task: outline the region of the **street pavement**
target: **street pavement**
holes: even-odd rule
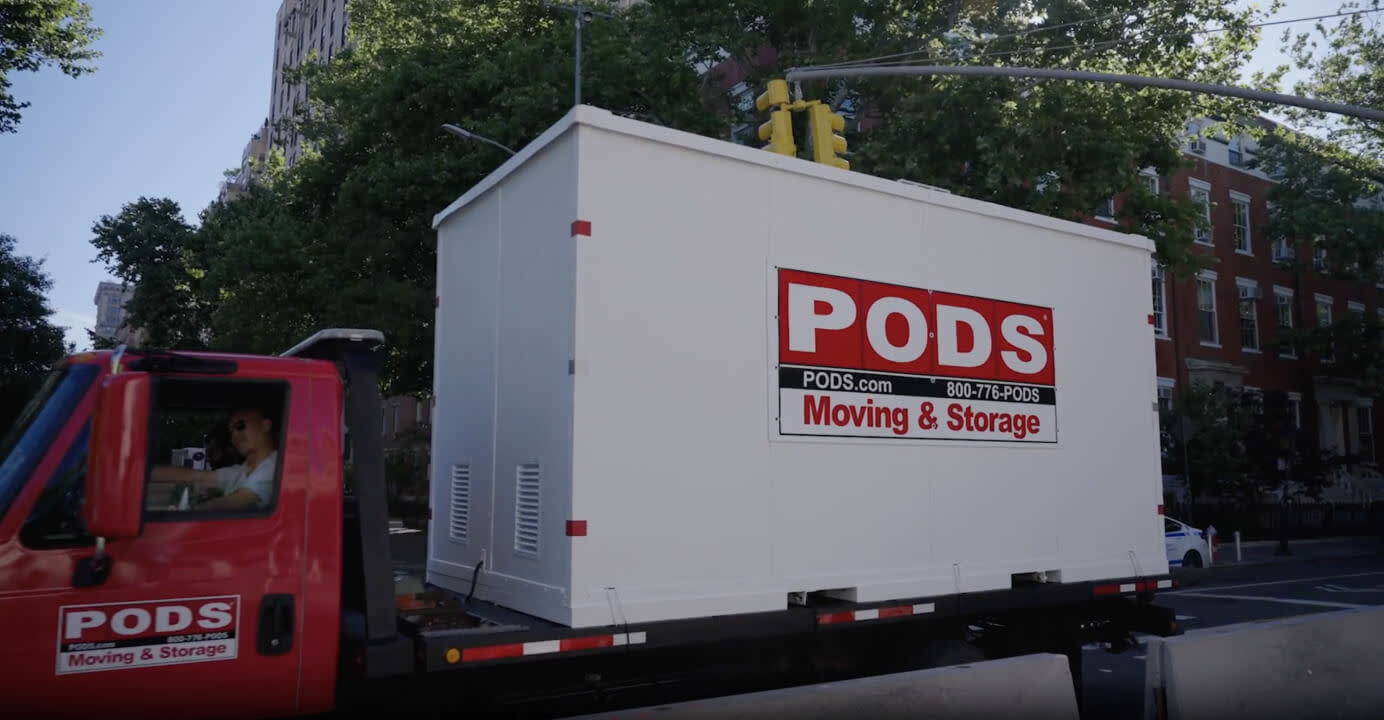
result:
[[[1308,552],[1297,553],[1295,561],[1208,567],[1193,583],[1158,594],[1156,604],[1173,609],[1184,631],[1367,606],[1384,605],[1384,553],[1351,557],[1310,557]],[[1120,654],[1110,654],[1098,645],[1088,646],[1084,660],[1086,695],[1082,719],[1142,717],[1145,674],[1145,645],[1141,638],[1139,646]],[[1248,658],[1226,657],[1226,664],[1248,662]]]

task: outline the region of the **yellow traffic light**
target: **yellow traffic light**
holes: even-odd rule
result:
[[[763,112],[772,106],[781,108],[790,103],[788,87],[786,81],[782,79],[774,79],[767,83],[765,92],[758,96],[755,104],[758,111]]]
[[[796,148],[793,137],[792,112],[787,82],[782,79],[774,79],[767,82],[765,92],[756,97],[755,106],[761,112],[773,108],[768,121],[758,127],[758,138],[766,143],[763,149],[790,156],[796,156]]]
[[[819,101],[811,101],[808,108],[809,130],[814,162],[831,165],[843,169],[850,170],[849,162],[837,156],[845,153],[847,149],[846,139],[840,133],[844,131],[845,122],[842,116],[833,112],[829,106]]]
[[[759,126],[758,131],[758,136],[761,141],[767,142],[763,149],[789,156],[796,156],[796,147],[794,142],[791,110],[783,109],[771,112],[769,120]]]

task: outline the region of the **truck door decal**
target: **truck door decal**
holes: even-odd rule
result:
[[[799,436],[1052,443],[1057,442],[1053,323],[1051,308],[779,268],[777,272],[777,354],[778,431],[781,436]]]
[[[237,657],[240,599],[238,595],[63,606],[59,608],[57,619],[57,674],[69,674],[190,663],[230,660]]]

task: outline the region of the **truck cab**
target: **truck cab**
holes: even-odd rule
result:
[[[71,356],[52,372],[0,445],[0,629],[8,640],[0,648],[0,691],[6,713],[19,717],[106,716],[116,711],[141,718],[171,709],[186,717],[247,717],[320,712],[334,706],[343,592],[343,378],[337,363],[300,356],[350,336],[339,331],[320,335],[285,357],[104,351]],[[168,475],[176,450],[207,447],[233,414],[248,409],[264,419],[256,426],[273,449],[271,488],[254,507],[216,508],[216,475],[233,476],[240,457],[209,452],[213,467]],[[232,439],[255,430],[240,423],[229,432]],[[356,345],[379,336],[357,333]]]

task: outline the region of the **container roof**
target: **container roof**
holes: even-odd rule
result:
[[[857,171],[845,170],[819,163],[619,116],[605,109],[584,105],[576,107],[457,199],[433,217],[432,227],[435,231],[450,217],[504,181],[508,176],[578,125],[724,158],[892,195],[916,201],[1090,238],[1153,252],[1155,246],[1147,237],[1066,220],[957,195],[915,184],[890,180]]]

